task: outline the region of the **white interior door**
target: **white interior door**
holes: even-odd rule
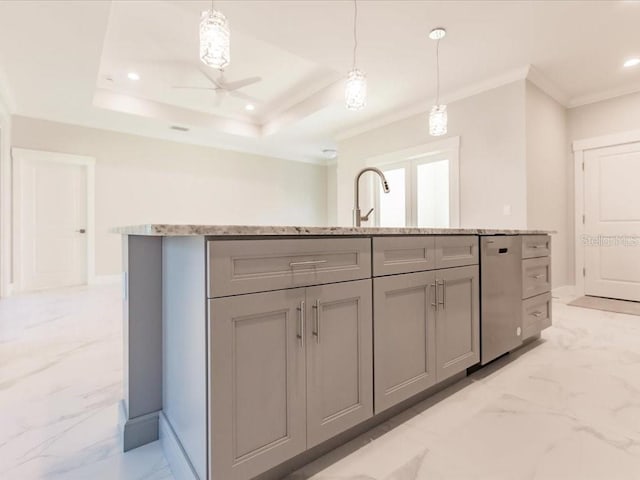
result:
[[[584,249],[585,257],[585,294],[590,295],[622,299],[640,301],[640,142],[590,150],[584,152],[585,172],[584,205],[585,209]]]
[[[20,248],[18,258],[21,273],[20,290],[27,291],[85,284],[87,280],[87,192],[88,166],[81,163],[66,161],[67,156],[45,152],[28,151],[30,153],[20,158],[18,175],[20,223]]]

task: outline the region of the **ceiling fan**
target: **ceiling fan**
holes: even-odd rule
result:
[[[245,78],[240,80],[228,82],[224,76],[224,71],[220,69],[220,74],[218,78],[214,78],[201,69],[200,71],[208,80],[213,85],[209,87],[193,86],[174,86],[171,88],[178,89],[205,90],[213,91],[216,95],[215,96],[214,106],[219,107],[224,97],[228,95],[234,97],[253,103],[260,103],[260,100],[244,93],[239,90],[250,85],[260,82],[262,78],[258,76]]]

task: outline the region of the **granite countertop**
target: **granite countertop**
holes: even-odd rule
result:
[[[341,227],[337,226],[325,227],[281,226],[214,225],[146,224],[113,228],[110,232],[126,235],[157,236],[342,236],[401,235],[485,235],[508,234],[551,234],[557,232],[548,230],[522,229],[479,228],[428,228],[410,227],[400,228],[364,227]]]

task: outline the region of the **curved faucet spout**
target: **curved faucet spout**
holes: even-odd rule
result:
[[[362,221],[368,221],[370,215],[373,210],[372,208],[366,216],[362,216],[359,203],[359,182],[362,175],[367,172],[375,172],[380,178],[381,184],[384,192],[389,194],[390,190],[386,177],[380,169],[373,167],[366,167],[359,172],[356,177],[354,183],[354,199],[353,220],[354,226],[359,227]]]

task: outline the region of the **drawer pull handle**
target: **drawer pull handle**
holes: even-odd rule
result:
[[[532,312],[532,315],[537,318],[541,317],[544,314],[540,311],[534,311],[536,312]]]
[[[322,264],[327,263],[327,260],[313,260],[315,261],[310,261],[292,262],[288,265],[292,268],[302,266],[314,266]]]
[[[536,279],[544,278],[546,276],[543,274],[535,274],[537,275],[532,275],[531,278]]]
[[[546,245],[532,245],[531,248],[538,249],[542,248],[546,248]]]

